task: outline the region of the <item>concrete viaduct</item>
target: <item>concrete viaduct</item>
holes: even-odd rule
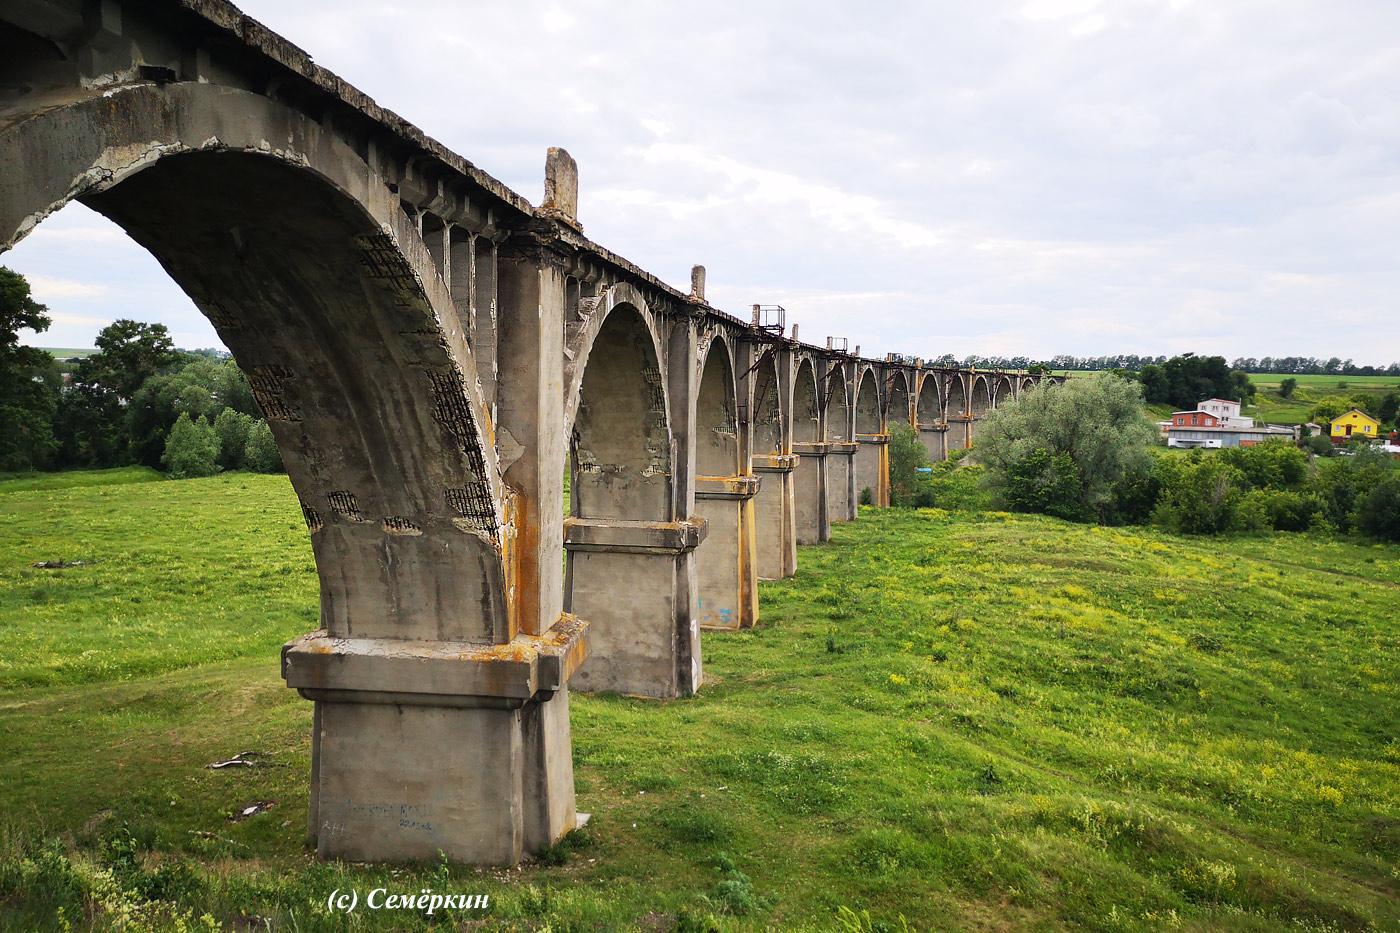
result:
[[[757,580],[794,574],[797,544],[827,541],[832,522],[855,520],[861,489],[888,505],[887,446],[892,425],[913,424],[935,460],[971,443],[979,418],[1038,377],[929,368],[905,357],[878,360],[798,341],[762,309],[742,320],[707,305],[701,267],[683,293],[586,238],[577,216],[577,168],[562,149],[548,153],[544,202],[538,208],[313,62],[307,54],[221,0],[13,0],[0,8],[0,247],[6,248],[73,199],[107,215],[154,255],[209,319],[248,376],[276,438],[307,522],[319,577],[322,627],[283,648],[284,679],[315,704],[309,830],[322,856],[361,860],[437,858],[509,865],[557,839],[576,824],[567,688],[667,698],[693,693],[702,682],[701,629],[750,627],[758,619]]]

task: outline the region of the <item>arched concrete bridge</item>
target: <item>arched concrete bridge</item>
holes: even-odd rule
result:
[[[757,580],[793,574],[797,544],[827,540],[832,522],[854,520],[861,489],[888,504],[887,442],[894,424],[913,424],[935,459],[971,442],[982,414],[1035,382],[1025,374],[929,368],[905,357],[876,360],[804,343],[708,306],[698,266],[689,293],[676,290],[585,237],[577,217],[577,173],[566,152],[550,150],[543,206],[533,205],[311,61],[309,56],[220,0],[20,0],[0,8],[0,244],[7,248],[64,203],[76,199],[110,217],[152,253],[206,315],[249,377],[301,502],[321,583],[321,628],[285,646],[282,673],[315,707],[309,831],[322,855],[355,859],[436,858],[510,864],[558,838],[576,824],[567,686],[670,698],[694,691],[702,681],[701,626],[749,627],[758,617]],[[563,520],[565,470],[572,476],[570,515]]]

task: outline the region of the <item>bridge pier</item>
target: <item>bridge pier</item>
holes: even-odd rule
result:
[[[706,536],[695,552],[699,587],[699,621],[702,629],[736,629],[752,627],[758,619],[754,499],[761,481],[755,476],[719,477],[699,476],[696,485],[696,513],[706,521]]]
[[[568,612],[589,620],[590,657],[573,676],[573,688],[583,691],[607,691],[636,696],[667,698],[693,693],[702,681],[699,629],[692,605],[697,586],[694,552],[707,532],[704,520],[696,516],[681,522],[657,522],[566,518],[564,544],[567,554]]]
[[[827,464],[828,484],[827,488],[829,513],[832,522],[854,521],[858,515],[858,494],[855,463],[856,455],[859,445],[853,442],[834,442],[829,444]]]
[[[823,443],[798,443],[793,444],[794,453],[799,459],[794,475],[795,531],[797,544],[805,545],[830,541],[831,506],[828,491],[828,445]]]
[[[854,460],[857,488],[862,491],[868,487],[871,491],[871,504],[881,507],[888,507],[890,503],[888,448],[890,437],[889,433],[871,434],[863,434],[857,433],[856,438],[858,445]]]
[[[581,659],[584,623],[568,620],[556,624],[544,638],[527,636],[499,646],[378,638],[338,638],[321,629],[285,645],[282,664],[285,681],[314,703],[308,834],[320,857],[353,860],[430,860],[442,853],[457,861],[510,865],[552,843],[575,825],[567,679]]]
[[[946,443],[948,428],[947,424],[920,424],[919,429],[920,438],[931,462],[940,462],[947,459],[947,450]]]
[[[793,474],[797,467],[798,456],[773,454],[765,456],[755,455],[752,459],[752,470],[762,478],[755,500],[757,572],[760,580],[777,580],[794,575],[796,568],[796,541]]]

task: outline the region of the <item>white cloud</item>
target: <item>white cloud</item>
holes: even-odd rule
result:
[[[33,295],[39,301],[46,301],[52,298],[86,298],[102,295],[109,290],[106,285],[50,277],[42,275],[32,275],[27,278]]]
[[[323,64],[534,201],[540,198],[544,150],[562,144],[580,161],[580,217],[591,237],[674,284],[685,285],[691,263],[706,264],[712,301],[739,315],[753,301],[784,304],[808,340],[846,334],[870,353],[1051,355],[1189,350],[1234,355],[1331,354],[1376,363],[1400,359],[1400,329],[1390,324],[1400,281],[1391,246],[1400,236],[1400,66],[1400,6],[1355,0],[1280,8],[1263,0],[1200,4],[1176,0],[995,0],[976,4],[895,2],[878,9],[828,2],[716,0],[703,15],[672,5],[543,0],[465,7],[450,0],[423,0],[405,15],[434,28],[385,31],[382,10],[368,0],[346,0],[332,9],[310,0],[243,0],[247,11],[311,52]],[[146,316],[210,345],[214,334],[153,261],[98,217],[69,220],[65,209],[2,260],[32,275],[108,288],[102,295],[52,295],[51,307],[82,318],[100,304],[114,316]]]

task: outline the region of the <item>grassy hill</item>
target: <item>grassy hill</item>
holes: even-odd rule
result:
[[[1298,381],[1293,398],[1285,399],[1279,391],[1280,382],[1287,376],[1276,374],[1251,374],[1250,378],[1256,387],[1256,403],[1244,412],[1259,421],[1298,424],[1308,421],[1310,412],[1322,398],[1331,395],[1354,397],[1360,396],[1370,400],[1369,411],[1375,417],[1377,404],[1387,392],[1400,390],[1400,378],[1392,376],[1354,376],[1346,377],[1311,375],[1294,376]]]
[[[0,929],[111,928],[121,914],[166,929],[182,911],[232,929],[344,930],[325,905],[332,889],[489,893],[491,909],[447,916],[359,910],[354,929],[506,929],[524,930],[885,929],[948,930],[1382,930],[1400,925],[1400,632],[1393,623],[1400,589],[1400,548],[1288,535],[1209,541],[996,513],[865,511],[826,545],[801,549],[797,578],[761,586],[761,624],[751,632],[704,635],[707,685],[697,697],[668,703],[575,694],[571,711],[580,809],[595,815],[586,834],[525,870],[319,864],[304,846],[311,705],[281,685],[276,657],[280,642],[317,625],[317,582],[299,508],[284,477],[234,474],[201,480],[122,483],[80,472],[52,482],[0,481],[0,795]],[[265,752],[270,767],[209,770],[204,765],[250,749]],[[255,802],[274,807],[237,823],[229,815]],[[63,571],[34,568],[39,560],[88,561]]]

